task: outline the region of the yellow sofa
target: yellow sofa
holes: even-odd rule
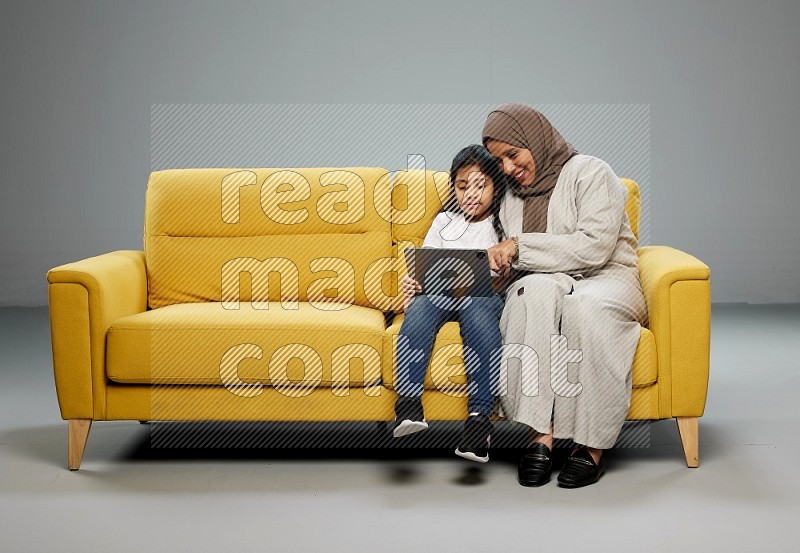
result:
[[[114,420],[247,421],[390,421],[393,417],[394,348],[402,317],[397,282],[405,270],[402,249],[420,244],[449,190],[446,172],[411,170],[392,175],[382,168],[186,169],[153,172],[147,187],[143,251],[117,251],[56,267],[47,272],[55,384],[62,417],[68,421],[68,467],[78,470],[92,421]],[[663,245],[639,248],[641,279],[649,310],[650,328],[643,329],[633,365],[633,388],[629,419],[650,420],[676,417],[688,466],[698,465],[698,418],[703,414],[707,392],[710,334],[710,268],[693,256]],[[438,335],[423,397],[427,419],[461,420],[466,416],[465,377],[457,323],[447,323]],[[638,185],[623,178],[629,192],[627,210],[634,232],[638,232],[640,209]]]

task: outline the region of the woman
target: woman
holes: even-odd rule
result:
[[[503,416],[531,427],[530,445],[520,460],[518,474],[522,486],[541,486],[550,480],[553,438],[571,438],[576,444],[558,477],[559,486],[575,488],[596,482],[605,471],[605,451],[614,445],[630,407],[632,359],[640,336],[640,325],[647,325],[647,313],[638,273],[637,243],[625,211],[626,190],[608,164],[595,157],[579,154],[536,109],[520,104],[503,104],[489,114],[483,130],[483,142],[510,180],[497,217],[506,239],[489,249],[490,267],[516,280],[509,286],[500,323],[504,344],[507,389],[501,392],[500,406]],[[558,341],[557,335],[566,336],[567,344]],[[524,354],[532,348],[536,355]]]

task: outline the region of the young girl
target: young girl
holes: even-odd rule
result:
[[[400,282],[406,298],[406,313],[398,339],[398,397],[395,407],[396,420],[393,435],[398,437],[427,429],[421,401],[425,372],[430,359],[436,334],[446,321],[459,321],[468,379],[469,412],[456,454],[464,458],[487,463],[491,428],[490,416],[494,405],[493,393],[498,373],[502,341],[499,329],[499,321],[504,305],[502,298],[496,293],[489,297],[472,297],[459,308],[449,310],[422,293],[420,284],[411,277],[406,277]],[[450,182],[453,189],[451,199],[436,217],[423,243],[423,247],[470,249],[486,249],[498,243],[498,219],[495,214],[505,191],[505,176],[491,155],[483,146],[473,145],[460,151],[454,158],[450,172]]]

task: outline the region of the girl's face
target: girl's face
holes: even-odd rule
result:
[[[477,164],[462,167],[457,171],[454,181],[455,193],[458,205],[470,221],[475,222],[483,220],[491,215],[490,209],[494,192],[494,186],[491,178],[483,174]]]
[[[492,155],[497,161],[504,173],[514,179],[522,186],[529,186],[535,181],[536,173],[535,162],[530,150],[492,139],[487,140],[486,147]]]

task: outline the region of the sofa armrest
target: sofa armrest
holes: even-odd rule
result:
[[[59,266],[48,271],[51,337],[55,383],[61,413],[63,419],[86,418],[101,420],[105,417],[105,344],[106,332],[113,321],[121,317],[145,311],[147,307],[147,282],[144,251],[121,250]]]
[[[638,249],[640,277],[648,309],[649,327],[655,338],[658,358],[659,412],[662,418],[682,416],[689,417],[700,417],[703,413],[706,400],[709,371],[711,298],[710,291],[710,269],[704,262],[682,251],[667,246],[647,246]]]

